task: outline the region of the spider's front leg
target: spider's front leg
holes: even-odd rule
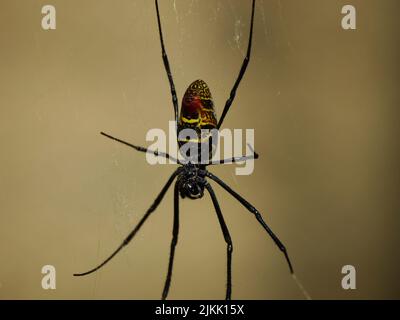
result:
[[[255,4],[255,0],[253,0],[252,3],[252,7],[250,27],[248,46],[245,58],[244,59],[238,76],[231,91],[230,95],[226,103],[224,108],[220,119],[217,126],[218,130],[220,128],[231,106],[236,95],[236,92],[243,77],[246,71],[248,64],[250,60],[252,44],[252,40],[254,20]]]

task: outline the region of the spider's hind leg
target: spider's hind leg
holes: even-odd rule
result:
[[[205,186],[207,189],[212,199],[213,204],[222,230],[225,241],[227,245],[227,273],[226,296],[226,300],[231,300],[232,284],[232,257],[233,245],[228,228],[225,222],[217,199],[215,193],[212,188],[210,184],[207,183]]]
[[[168,271],[163,291],[162,296],[162,300],[166,300],[169,290],[171,281],[175,250],[178,241],[179,227],[179,182],[178,180],[175,184],[174,193],[174,215],[173,230],[172,235],[173,235],[171,243],[170,254],[169,260]]]
[[[153,203],[144,215],[136,226],[128,235],[116,250],[105,260],[100,264],[94,268],[86,272],[80,273],[75,273],[74,276],[84,276],[95,272],[101,268],[106,264],[119,252],[127,245],[128,245],[133,238],[134,237],[151,214],[153,212],[154,212],[163,199],[168,190],[170,186],[177,176],[181,171],[179,167],[170,177]]]
[[[270,228],[265,222],[262,217],[259,211],[246,200],[232,189],[224,182],[219,178],[213,174],[207,171],[206,173],[207,177],[208,177],[216,182],[230,194],[236,199],[248,210],[253,213],[257,220],[262,226],[273,240],[280,250],[284,255],[291,273],[292,275],[294,272],[290,259],[287,252],[286,248],[283,244]]]

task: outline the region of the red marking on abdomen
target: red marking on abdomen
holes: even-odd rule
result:
[[[199,114],[199,112],[203,107],[202,102],[199,97],[193,97],[190,102],[184,99],[182,106],[181,112],[183,116],[185,116],[187,118],[197,118]]]

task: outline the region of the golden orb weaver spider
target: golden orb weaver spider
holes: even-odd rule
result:
[[[258,154],[253,151],[252,155],[237,157],[201,164],[189,162],[184,164],[167,153],[155,151],[129,143],[102,132],[102,135],[131,147],[140,152],[146,152],[172,160],[180,165],[170,177],[153,203],[139,222],[120,245],[108,258],[95,268],[83,273],[74,274],[74,276],[82,276],[90,274],[98,270],[108,262],[124,247],[130,242],[151,214],[158,206],[175,179],[174,194],[174,210],[173,235],[171,243],[168,269],[162,296],[162,300],[166,299],[170,288],[175,250],[178,241],[179,225],[179,199],[187,197],[191,199],[197,199],[203,197],[205,188],[210,195],[227,245],[227,268],[226,299],[231,300],[232,276],[232,255],[233,247],[231,238],[225,222],[215,193],[206,178],[210,179],[217,183],[251,212],[284,254],[291,273],[293,274],[293,269],[286,248],[265,222],[258,210],[220,179],[206,169],[207,165],[230,163],[258,159]],[[171,93],[177,130],[177,134],[182,130],[188,128],[212,128],[219,129],[235,97],[237,89],[249,63],[251,50],[255,7],[255,0],[252,1],[250,29],[247,52],[238,75],[222,113],[221,117],[218,122],[215,114],[213,101],[207,84],[201,80],[197,80],[190,85],[183,96],[181,111],[178,119],[178,102],[173,79],[167,54],[165,49],[159,11],[158,1],[155,0],[158,27],[164,66],[168,77]],[[200,145],[201,136],[198,141]]]

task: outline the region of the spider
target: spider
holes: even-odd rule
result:
[[[257,209],[219,178],[207,170],[207,165],[230,163],[258,159],[258,154],[251,149],[254,154],[210,162],[202,164],[191,161],[184,163],[166,153],[137,146],[102,132],[100,133],[106,137],[131,147],[135,150],[167,158],[180,165],[172,174],[153,203],[136,226],[113,253],[98,266],[86,272],[73,275],[82,276],[90,274],[98,270],[108,262],[124,247],[129,244],[148,218],[156,209],[175,180],[174,191],[174,213],[172,237],[170,249],[168,269],[162,296],[162,300],[166,299],[169,291],[172,275],[175,250],[178,241],[179,225],[179,202],[180,198],[198,199],[203,197],[205,189],[209,193],[227,246],[227,267],[226,290],[226,300],[231,300],[232,284],[232,258],[233,246],[230,234],[221,211],[220,206],[215,193],[207,178],[211,179],[219,185],[251,212],[283,253],[285,257],[291,273],[293,274],[293,269],[286,248],[265,222]],[[190,85],[183,96],[181,111],[178,119],[178,100],[167,54],[165,48],[159,11],[158,1],[155,0],[158,28],[163,62],[169,82],[172,98],[177,133],[186,128],[202,129],[209,128],[219,129],[234,100],[237,89],[244,75],[250,59],[252,40],[255,5],[255,0],[252,1],[250,30],[247,51],[239,73],[224,107],[221,117],[218,122],[215,114],[213,101],[207,84],[201,80],[197,80]],[[202,139],[199,135],[197,143],[201,144]],[[178,140],[180,147],[183,142]]]

